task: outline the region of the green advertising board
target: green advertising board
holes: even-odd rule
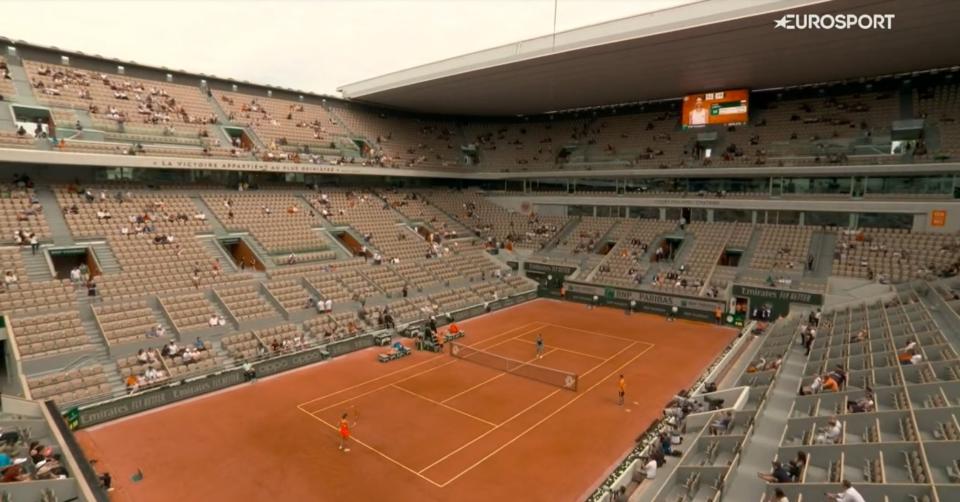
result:
[[[732,296],[737,297],[747,298],[751,310],[767,304],[772,308],[773,319],[789,314],[790,304],[798,304],[814,306],[823,306],[823,294],[792,290],[756,287],[754,286],[734,285],[732,289]]]
[[[66,423],[68,427],[72,430],[78,430],[80,423],[80,411],[79,407],[72,407],[65,412],[63,416]]]

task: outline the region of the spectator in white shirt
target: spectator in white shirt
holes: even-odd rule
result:
[[[4,277],[4,282],[8,287],[14,285],[18,284],[18,277],[11,271],[7,271]]]
[[[332,312],[332,310],[333,304],[331,299],[326,299],[324,303],[324,308],[326,312]]]
[[[821,429],[821,433],[816,436],[816,444],[838,444],[842,433],[842,426],[837,418],[833,417],[829,421],[827,426]]]
[[[843,480],[842,484],[844,491],[837,493],[827,495],[838,502],[865,502],[865,500],[861,494],[854,488],[852,486],[849,480]]]
[[[214,327],[218,325],[218,316],[214,314],[213,316],[212,314],[208,321],[208,325],[211,327]]]
[[[642,468],[642,472],[644,479],[655,479],[657,471],[657,464],[656,460],[652,458],[648,458],[648,459]]]

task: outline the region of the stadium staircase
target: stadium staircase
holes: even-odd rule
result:
[[[364,136],[357,133],[350,128],[345,120],[339,115],[334,107],[331,107],[325,103],[320,104],[329,114],[335,118],[337,122],[348,134],[351,139],[353,138],[362,139],[372,146],[374,143]]]
[[[225,236],[229,233],[216,216],[212,209],[207,204],[199,193],[189,196],[198,210],[206,216],[206,220],[208,224],[213,229],[215,236],[220,237]]]
[[[21,249],[21,254],[27,272],[27,276],[30,281],[49,281],[52,276],[50,266],[47,260],[45,251],[42,247],[36,254],[32,253],[29,246],[23,246]]]
[[[580,217],[575,217],[569,219],[556,235],[544,243],[543,250],[548,252],[553,250],[564,240],[573,233],[574,233],[579,226],[582,220]]]
[[[836,232],[817,231],[812,234],[810,250],[814,257],[814,266],[812,271],[808,271],[806,275],[821,279],[828,279],[832,271],[834,254],[837,238]]]
[[[936,292],[931,290],[926,284],[920,283],[913,286],[913,288],[918,294],[927,307],[929,312],[948,341],[955,347],[960,347],[960,316],[947,303],[941,295]],[[943,284],[936,284],[937,288]]]
[[[72,366],[77,367],[86,366],[90,364],[102,366],[111,386],[112,393],[116,395],[125,392],[125,386],[118,371],[115,359],[111,356],[105,339],[98,325],[92,308],[93,302],[87,295],[84,287],[77,290],[78,311],[82,326],[92,348],[87,355],[77,360]],[[68,367],[63,370],[73,369]]]
[[[264,149],[264,144],[251,128],[238,125],[232,125],[228,115],[222,108],[217,99],[204,89],[201,89],[211,107],[214,111],[218,119],[219,125],[213,128],[217,137],[221,142],[222,145],[227,146],[232,144],[231,137],[223,130],[223,126],[228,126],[242,128],[247,135],[254,143],[257,148]]]
[[[16,96],[11,96],[9,100],[20,104],[32,106],[42,106],[36,99],[27,74],[22,65],[21,57],[15,56],[11,56],[7,55],[6,59],[10,75],[13,81],[16,92]]]
[[[13,117],[11,109],[9,106],[0,106],[0,130],[10,131],[14,131],[16,130],[14,117]]]
[[[233,259],[219,243],[216,238],[210,237],[198,237],[202,244],[213,257],[219,258],[225,269],[232,271],[236,271],[238,267],[237,266]]]
[[[773,458],[777,455],[782,434],[786,428],[792,404],[800,385],[806,360],[802,347],[795,343],[791,336],[791,342],[783,356],[782,368],[773,385],[763,411],[756,417],[754,433],[743,449],[740,465],[727,482],[728,489],[724,495],[727,500],[740,501],[757,500],[757,493],[762,493],[766,487],[766,483],[757,477],[757,472],[768,472]],[[806,313],[795,312],[790,315],[785,322],[777,324],[782,329],[789,329],[796,326],[796,322],[789,322]]]
[[[610,236],[622,226],[629,226],[634,223],[631,221],[617,220],[608,230],[608,231],[601,236],[596,242],[595,246],[589,251],[596,253],[600,247],[611,239]],[[617,241],[612,243],[616,245]]]
[[[759,228],[754,228],[751,233],[751,237],[740,259],[740,267],[746,268],[749,265],[762,237],[762,230]]]
[[[88,244],[89,247],[93,252],[101,269],[101,272],[108,274],[121,272],[121,267],[109,246],[105,241],[94,242]]]
[[[652,263],[643,276],[641,284],[650,284],[655,276],[662,271],[676,268],[680,265],[685,263],[687,258],[692,252],[696,244],[696,238],[692,233],[676,229],[658,236],[651,242],[658,243],[668,237],[674,237],[681,236],[683,241],[679,249],[677,250],[673,260],[669,262],[660,262]],[[649,251],[655,251],[656,246],[651,246],[644,258],[646,261],[654,254]],[[705,282],[709,281],[708,277]]]
[[[34,190],[34,194],[41,205],[53,238],[53,243],[58,246],[70,246],[75,244],[57,200],[55,195],[49,187],[43,186],[37,186]]]
[[[451,213],[439,205],[433,204],[423,193],[418,193],[418,197],[419,197],[425,202],[435,208],[442,213],[449,217],[449,218],[465,227],[472,236],[474,233],[473,229],[458,217],[455,214]]]
[[[209,92],[205,92],[202,88],[200,92],[204,92],[207,100],[211,107],[214,111],[221,125],[229,125],[232,123],[230,119],[228,114],[222,108],[219,101]]]
[[[80,124],[84,129],[84,135],[86,136],[86,132],[93,128],[93,124],[92,119],[88,110],[73,109],[74,112]],[[84,139],[87,139],[85,136]]]

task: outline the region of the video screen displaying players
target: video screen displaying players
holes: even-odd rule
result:
[[[687,95],[683,98],[682,117],[682,124],[684,128],[693,128],[716,124],[721,125],[734,125],[743,124],[748,121],[748,105],[749,91],[744,89],[719,91],[700,94]]]

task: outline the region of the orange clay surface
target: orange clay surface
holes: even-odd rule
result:
[[[574,392],[436,353],[422,352],[385,364],[375,358],[384,348],[372,348],[299,370],[82,431],[77,435],[89,458],[99,459],[98,467],[114,474],[114,499],[144,502],[311,500],[468,501],[578,501],[588,494],[633,445],[634,438],[661,414],[662,406],[680,389],[690,385],[737,333],[732,329],[641,314],[625,315],[624,311],[542,299],[460,323],[467,335],[460,342],[519,360],[534,360],[537,333],[545,338],[545,356],[536,364],[579,373],[579,389]],[[339,452],[336,424],[344,411],[358,414],[349,453]],[[627,380],[626,405],[617,406],[617,379],[622,372]],[[139,467],[145,479],[135,484],[129,478]]]

